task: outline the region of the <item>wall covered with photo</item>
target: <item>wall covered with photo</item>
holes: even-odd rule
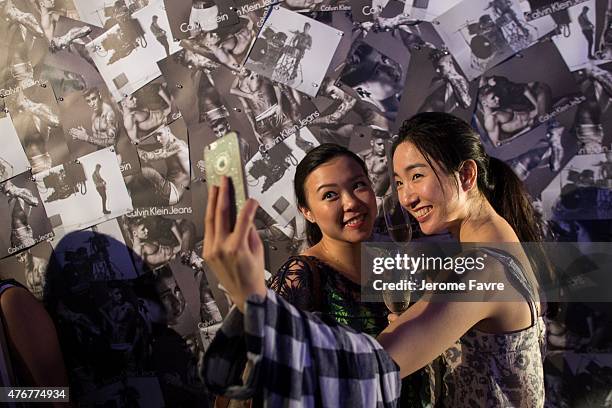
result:
[[[331,141],[349,148],[365,160],[383,213],[382,198],[393,189],[389,150],[403,120],[419,112],[449,112],[473,124],[490,155],[506,161],[526,185],[550,242],[612,242],[612,0],[322,0],[7,0],[0,3],[0,166],[0,276],[20,281],[43,303],[56,323],[69,372],[72,397],[88,406],[125,406],[127,399],[142,406],[207,406],[213,399],[199,376],[204,353],[231,304],[201,258],[207,193],[204,147],[231,132],[237,133],[248,194],[261,203],[255,222],[266,247],[266,269],[273,274],[286,258],[305,247],[304,227],[292,188],[296,165],[314,146]],[[557,315],[548,319],[548,352],[545,365],[548,406],[608,406],[612,397],[612,305],[603,303],[574,303],[560,306]],[[385,237],[385,220],[376,223],[376,236]]]

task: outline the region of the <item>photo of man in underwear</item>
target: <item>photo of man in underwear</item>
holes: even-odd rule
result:
[[[48,261],[44,258],[34,256],[30,250],[19,252],[16,256],[17,261],[24,265],[26,285],[28,289],[38,300],[42,301],[43,299],[45,279],[45,274],[47,269]]]
[[[161,147],[152,151],[137,150],[142,163],[141,174],[127,179],[127,184],[132,192],[135,187],[138,191],[137,196],[144,194],[146,204],[150,199],[151,189],[154,194],[153,198],[156,205],[169,206],[177,204],[181,199],[189,184],[190,180],[189,148],[187,143],[173,135],[169,127],[162,127],[154,135]],[[166,176],[162,175],[159,171],[147,164],[152,162],[164,160],[166,168]],[[133,195],[132,199],[136,207],[143,206]]]
[[[11,231],[10,238],[11,248],[18,249],[26,248],[36,244],[31,226],[28,219],[30,215],[32,207],[38,206],[39,201],[31,191],[25,188],[21,188],[14,185],[10,180],[0,186],[0,190],[8,199],[11,217]]]
[[[12,119],[25,151],[32,167],[32,173],[37,173],[51,168],[53,164],[53,159],[48,149],[48,144],[54,130],[60,126],[59,116],[52,111],[50,107],[43,103],[32,101],[21,92],[17,95],[15,109],[9,108],[12,114]]]
[[[288,116],[284,110],[282,90],[279,85],[247,69],[242,69],[232,85],[230,93],[237,96],[241,102],[248,120],[260,145],[260,149],[268,149],[274,145],[274,138],[280,136],[282,130],[292,126]]]

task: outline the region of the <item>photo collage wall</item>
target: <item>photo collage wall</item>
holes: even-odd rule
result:
[[[17,279],[44,303],[56,324],[65,355],[74,398],[89,406],[124,406],[126,398],[143,406],[207,406],[212,400],[199,375],[205,351],[232,304],[201,258],[207,193],[204,147],[232,131],[238,134],[248,193],[261,203],[255,221],[266,248],[266,267],[273,274],[286,258],[304,248],[304,220],[298,215],[292,186],[297,164],[313,147],[330,141],[347,147],[363,157],[379,200],[391,192],[388,152],[403,120],[419,112],[448,112],[470,122],[479,133],[488,153],[505,161],[525,183],[551,242],[612,242],[612,0],[6,0],[0,6],[0,197],[0,279]],[[596,406],[612,396],[612,308],[606,304],[568,304],[549,323],[546,386],[550,406]],[[385,234],[384,220],[376,224],[377,237]]]

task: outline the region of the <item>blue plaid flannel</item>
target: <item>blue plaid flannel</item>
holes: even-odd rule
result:
[[[257,297],[249,298],[243,316],[236,308],[230,312],[206,353],[202,374],[207,385],[212,392],[236,399],[251,398],[269,407],[397,407],[401,390],[398,366],[373,338],[332,321],[323,320],[320,316],[299,310],[269,289],[265,301]],[[247,360],[251,369],[244,381],[241,377]]]

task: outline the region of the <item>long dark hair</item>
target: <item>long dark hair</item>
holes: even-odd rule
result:
[[[513,228],[521,242],[540,242],[543,236],[541,225],[537,219],[528,194],[525,189],[521,180],[517,177],[509,166],[502,161],[487,154],[477,132],[466,122],[450,114],[437,112],[419,113],[406,121],[400,127],[399,136],[392,146],[392,155],[401,143],[410,142],[416,147],[433,169],[432,162],[436,162],[446,173],[451,174],[457,172],[466,160],[473,160],[477,167],[477,185],[479,190],[495,209]]]
[[[305,192],[305,182],[308,175],[321,165],[326,163],[339,156],[346,156],[356,161],[361,167],[366,175],[368,174],[367,168],[364,162],[358,155],[344,147],[333,143],[325,143],[309,151],[305,157],[301,160],[297,166],[294,181],[294,190],[296,195],[298,208],[309,208],[308,205]],[[322,237],[321,229],[314,223],[312,223],[306,219],[306,236],[309,245],[312,246],[319,242]]]

